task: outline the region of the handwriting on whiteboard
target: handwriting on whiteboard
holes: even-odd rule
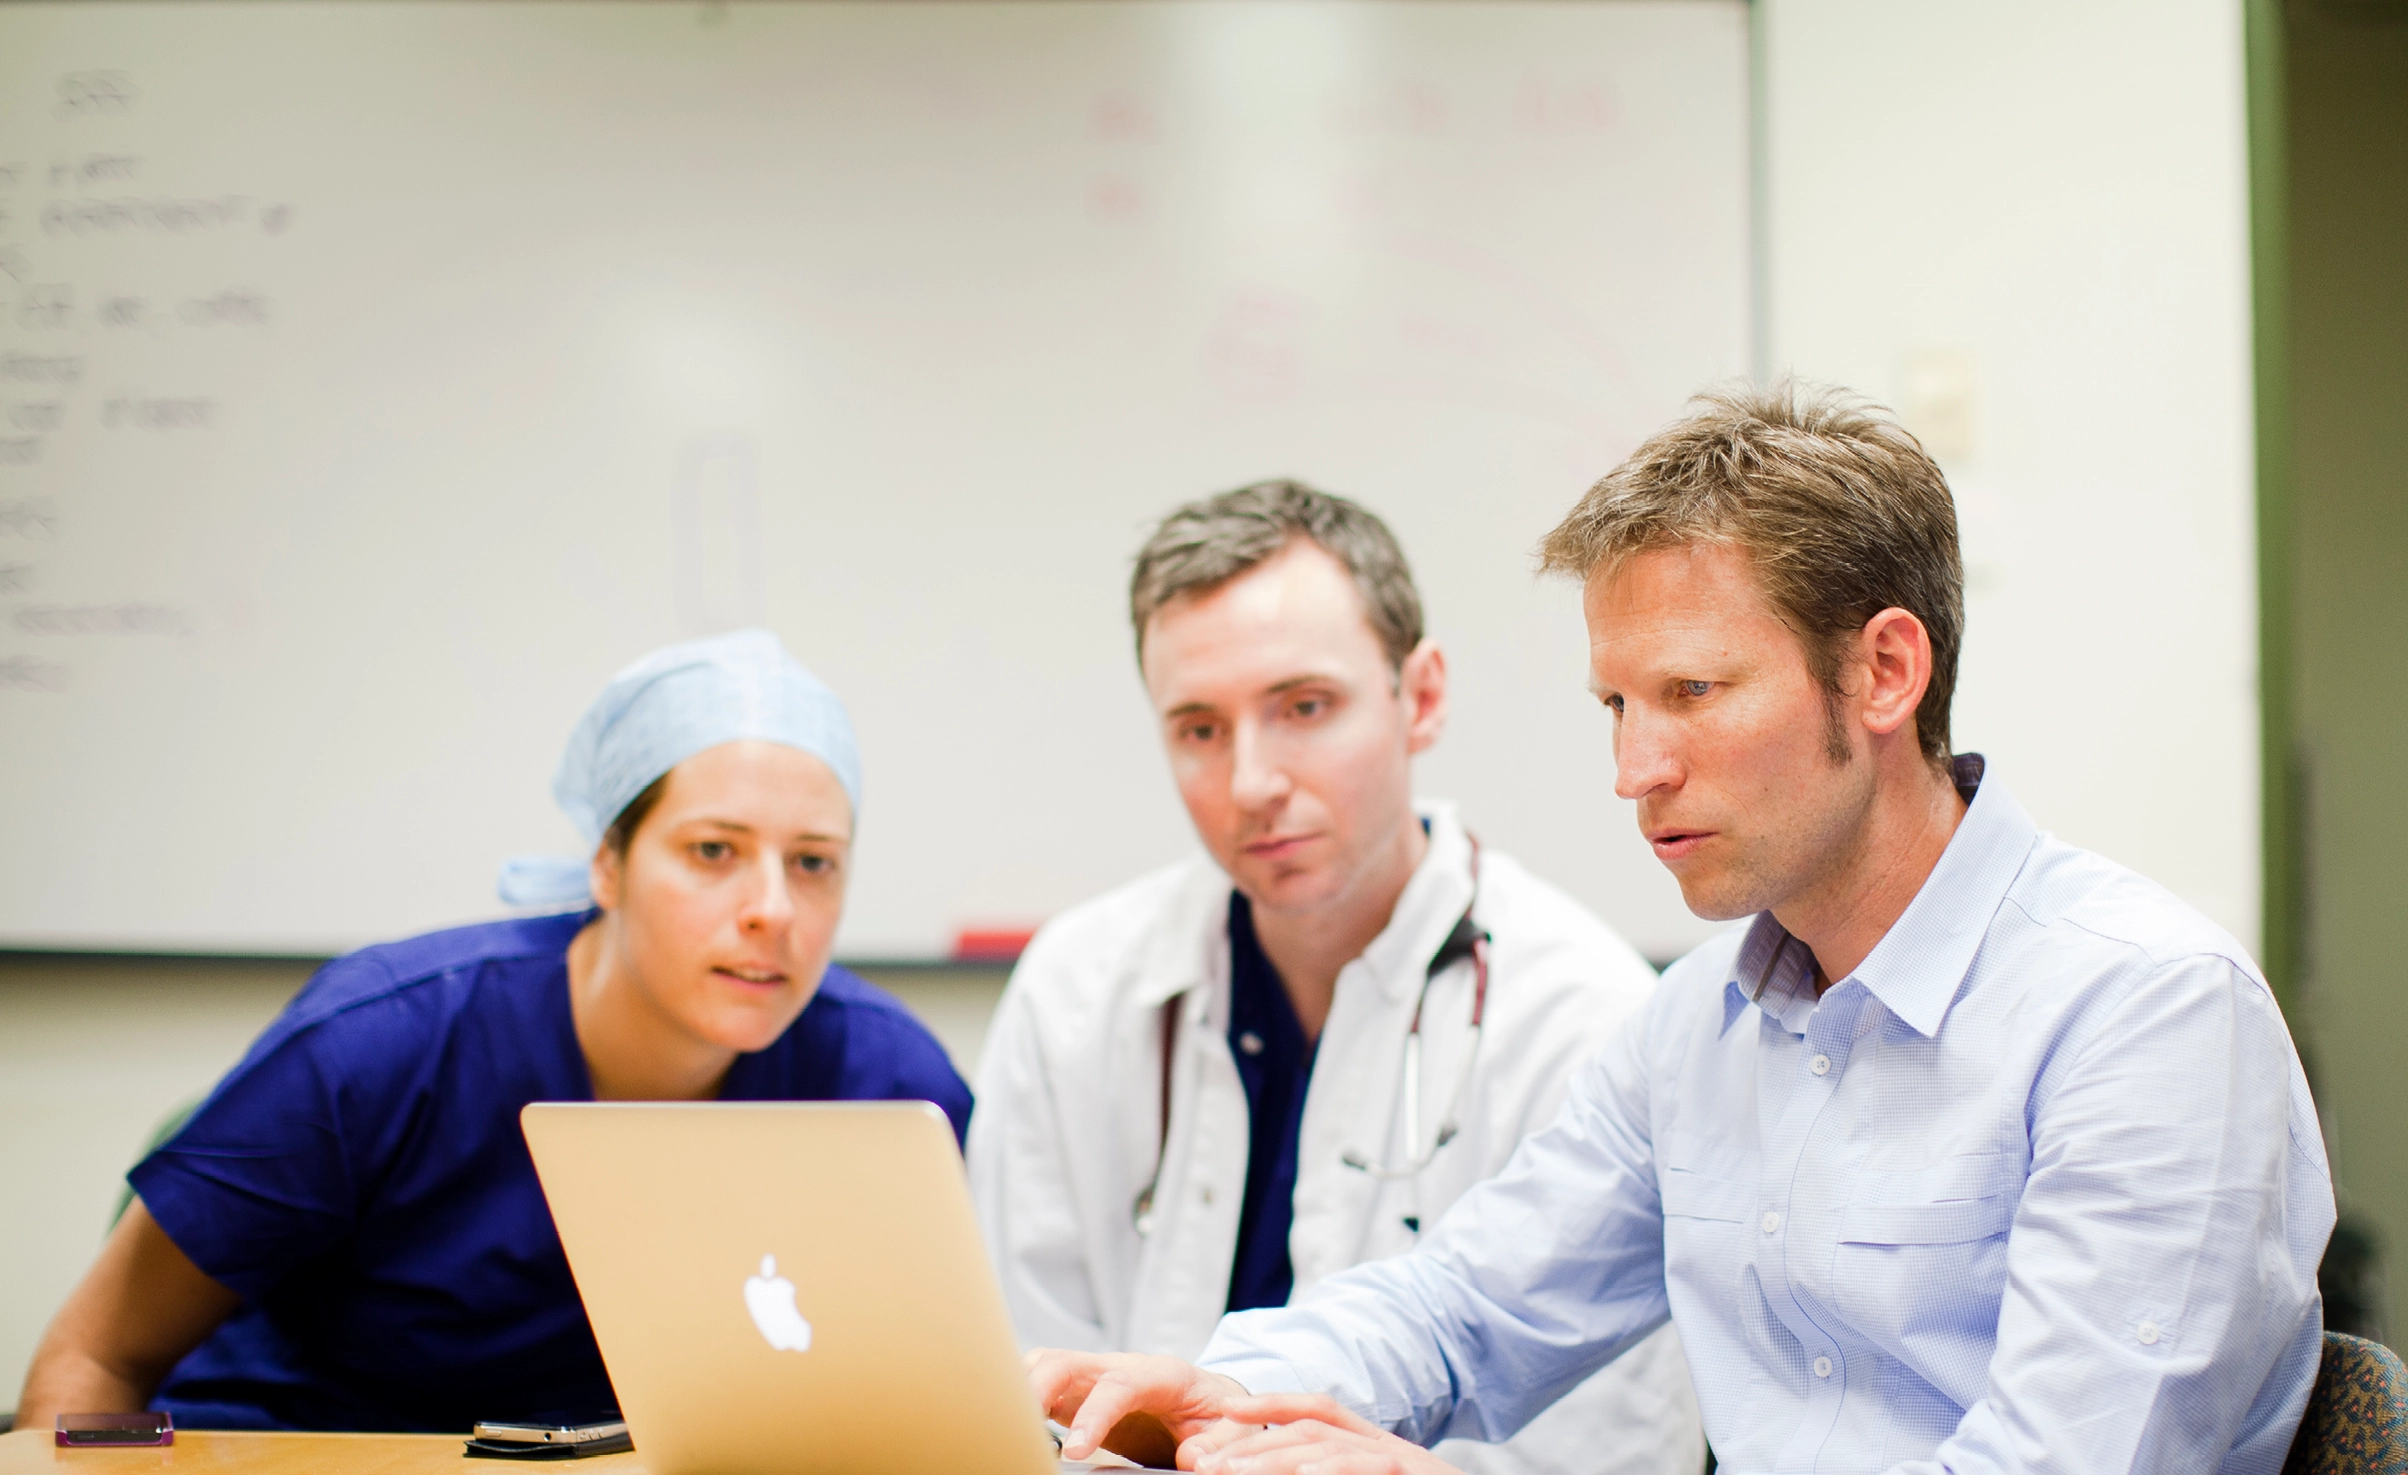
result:
[[[65,692],[69,688],[71,672],[64,665],[24,655],[0,656],[0,689],[56,694]]]
[[[196,623],[183,604],[137,590],[69,587],[111,564],[76,546],[91,529],[71,535],[56,491],[85,469],[220,428],[231,409],[218,388],[215,350],[182,348],[162,362],[151,347],[178,338],[195,345],[244,343],[272,331],[279,308],[273,294],[239,275],[262,239],[284,237],[296,223],[291,202],[220,187],[226,181],[181,178],[125,134],[141,114],[142,89],[125,70],[102,68],[60,74],[53,80],[55,135],[37,142],[48,155],[0,159],[0,327],[13,328],[15,341],[0,348],[0,601],[0,637],[29,648],[0,650],[0,690],[55,694],[70,689],[72,670],[47,652],[51,641],[190,635]],[[42,551],[43,561],[6,556],[11,550]],[[152,479],[128,470],[127,485],[151,485]],[[26,603],[40,583],[44,603]]]
[[[26,605],[14,610],[11,622],[18,631],[44,635],[179,635],[191,633],[191,623],[185,612],[172,606],[144,603],[128,603],[111,605]]]
[[[123,72],[110,70],[76,71],[60,76],[56,81],[57,115],[64,118],[75,118],[122,115],[133,111],[137,96],[133,83]]]

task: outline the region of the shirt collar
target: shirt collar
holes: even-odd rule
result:
[[[1977,753],[1952,759],[1960,793],[1971,791],[1968,810],[1939,861],[1903,914],[1850,976],[1903,1021],[1927,1038],[1937,1033],[2005,895],[2039,836],[2035,823],[1998,778],[1986,774],[1986,760]],[[1813,1000],[1809,953],[1768,912],[1756,916],[1740,949],[1725,994],[1724,1030],[1750,1002],[1785,1024],[1792,1003]]]
[[[1158,1006],[1214,982],[1226,972],[1227,946],[1226,917],[1231,888],[1225,875],[1206,856],[1198,855],[1190,862],[1165,911],[1150,930],[1145,943],[1145,960],[1133,998],[1140,1007]]]
[[[1766,912],[1756,916],[1747,931],[1734,964],[1734,977],[1726,984],[1723,1029],[1726,1033],[1738,1015],[1752,1003],[1787,1028],[1801,998],[1809,1011],[1814,1001],[1811,953]],[[1792,1032],[1803,1032],[1800,1024]]]
[[[1416,993],[1424,983],[1428,966],[1459,920],[1473,904],[1472,841],[1450,801],[1416,800],[1415,813],[1427,827],[1428,841],[1423,857],[1397,901],[1388,924],[1361,953],[1361,960],[1378,983],[1382,994],[1392,1001]]]

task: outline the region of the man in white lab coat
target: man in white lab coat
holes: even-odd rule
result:
[[[1557,1111],[1569,1073],[1648,997],[1656,978],[1643,959],[1585,908],[1474,838],[1448,804],[1412,799],[1410,760],[1437,740],[1446,716],[1446,661],[1423,633],[1419,598],[1392,534],[1361,506],[1292,483],[1272,481],[1186,506],[1166,519],[1139,556],[1130,594],[1140,665],[1180,792],[1206,852],[1072,909],[1039,932],[1014,972],[985,1047],[968,1147],[972,1186],[1020,1340],[1027,1346],[1198,1356],[1224,1312],[1273,1304],[1354,1263],[1396,1254]],[[1695,1475],[1705,1451],[1688,1370],[1669,1326],[1569,1394],[1505,1445],[1450,1444],[1446,1457],[1471,1471],[1599,1475]]]

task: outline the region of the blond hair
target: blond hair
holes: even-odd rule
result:
[[[1541,571],[1587,579],[1649,551],[1703,542],[1726,543],[1746,553],[1769,605],[1801,640],[1811,670],[1836,714],[1845,649],[1875,614],[1895,606],[1916,615],[1931,639],[1933,670],[1914,717],[1921,752],[1936,764],[1950,756],[1950,713],[1964,623],[1961,561],[1953,500],[1943,474],[1914,438],[1877,406],[1844,390],[1784,378],[1768,386],[1725,386],[1695,396],[1694,412],[1655,435],[1589,490],[1538,548]],[[1835,728],[1836,758],[1847,751]]]

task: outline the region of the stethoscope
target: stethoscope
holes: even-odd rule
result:
[[[1472,899],[1428,964],[1404,1042],[1401,1074],[1403,1139],[1410,1156],[1401,1164],[1383,1159],[1376,1162],[1350,1147],[1340,1155],[1344,1166],[1384,1181],[1415,1180],[1414,1208],[1401,1219],[1408,1231],[1419,1235],[1418,1178],[1460,1132],[1459,1115],[1474,1070],[1484,1029],[1485,1000],[1488,993],[1490,933],[1473,920],[1480,879],[1480,845],[1470,836]],[[1427,1148],[1414,1152],[1420,1133],[1421,1084],[1425,1014],[1431,987],[1442,973],[1467,957],[1474,965],[1474,988],[1467,1046],[1438,1128]],[[1155,1201],[1166,1154],[1158,1154],[1154,1175],[1132,1203],[1132,1223],[1141,1237],[1150,1235],[1155,1223]],[[1170,1067],[1175,1016],[1166,1017],[1163,1131],[1167,1139]]]
[[[1384,1180],[1416,1179],[1460,1132],[1458,1115],[1474,1069],[1484,1026],[1484,1007],[1489,978],[1489,934],[1474,923],[1467,909],[1429,964],[1403,1046],[1402,1083],[1403,1138],[1408,1147],[1420,1140],[1421,1073],[1423,1049],[1423,1017],[1430,988],[1439,974],[1466,957],[1474,963],[1475,978],[1468,1047],[1436,1132],[1427,1147],[1400,1164],[1371,1161],[1352,1148],[1340,1155],[1345,1166]]]

